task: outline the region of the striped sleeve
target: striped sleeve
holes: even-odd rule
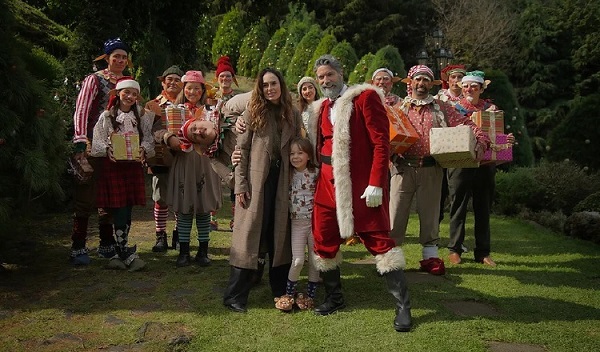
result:
[[[87,142],[87,133],[88,117],[94,100],[98,93],[98,88],[96,82],[96,78],[93,73],[85,78],[75,104],[75,111],[73,119],[74,127],[74,134],[73,143],[83,142]]]

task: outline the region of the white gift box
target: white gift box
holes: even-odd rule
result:
[[[443,168],[473,168],[479,166],[479,161],[476,160],[476,155],[475,151],[476,145],[476,138],[471,127],[464,125],[460,125],[455,127],[433,128],[430,131],[430,153]]]

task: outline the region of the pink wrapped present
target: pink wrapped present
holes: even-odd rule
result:
[[[476,138],[470,126],[461,125],[456,127],[434,128],[430,129],[430,153],[441,166],[445,168],[473,168],[479,166],[479,161],[476,160],[475,147],[476,149]]]
[[[512,145],[507,142],[507,134],[497,134],[495,137],[495,141],[488,150],[486,150],[482,159],[482,164],[496,163],[497,165],[513,161]]]

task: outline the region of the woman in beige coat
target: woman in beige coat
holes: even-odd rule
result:
[[[291,141],[301,133],[302,122],[299,112],[293,108],[291,96],[279,71],[268,68],[259,73],[248,108],[241,117],[247,122],[248,130],[237,138],[237,143],[242,153],[241,161],[235,170],[235,183],[236,205],[230,260],[231,267],[229,283],[224,296],[224,305],[236,312],[245,312],[253,272],[257,269],[260,250],[261,246],[267,249],[270,263],[269,280],[273,296],[278,297],[284,294],[287,277],[291,262],[291,250],[288,202],[290,171],[289,157]]]

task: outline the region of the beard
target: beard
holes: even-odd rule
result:
[[[324,96],[325,97],[331,99],[336,99],[339,95],[342,89],[343,85],[340,83],[336,84],[331,84],[328,86],[321,85],[321,89]]]
[[[474,97],[472,96],[468,96],[466,97],[467,101],[468,101],[472,103],[474,101]]]

